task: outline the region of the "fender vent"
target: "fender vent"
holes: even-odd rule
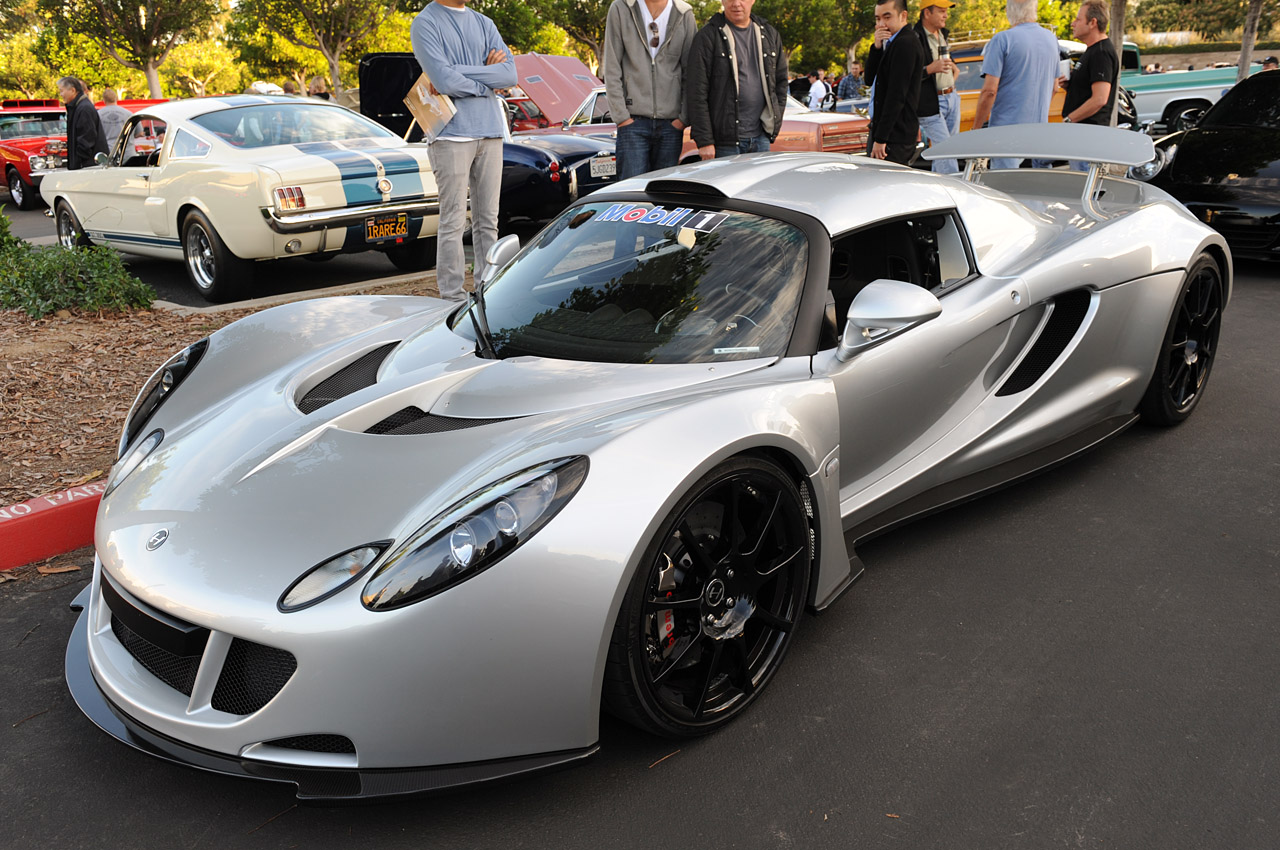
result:
[[[1087,313],[1092,298],[1088,290],[1081,289],[1065,293],[1053,301],[1053,309],[1042,331],[1013,373],[997,391],[996,396],[1007,396],[1021,392],[1032,386],[1057,360],[1078,331]]]
[[[417,435],[439,433],[476,427],[508,421],[508,418],[485,419],[448,417],[430,414],[416,407],[410,406],[394,413],[369,428],[365,433],[385,435]]]
[[[297,750],[325,753],[340,754],[352,754],[357,753],[353,744],[346,736],[327,734],[312,734],[278,739],[264,742],[271,746]]]
[[[305,394],[298,402],[298,408],[305,414],[311,413],[336,400],[351,394],[375,383],[379,367],[388,355],[400,342],[396,341],[382,346],[369,352],[322,381]]]

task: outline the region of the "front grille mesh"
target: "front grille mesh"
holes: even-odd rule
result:
[[[287,651],[236,638],[232,642],[211,701],[212,707],[216,710],[238,715],[248,715],[261,709],[283,688],[298,666],[295,657]]]
[[[369,428],[365,433],[384,435],[416,435],[446,432],[504,422],[507,418],[461,418],[440,416],[428,413],[414,406],[410,406],[393,413]]]
[[[322,381],[306,393],[298,402],[298,408],[305,414],[311,413],[330,403],[375,383],[378,371],[383,361],[399,343],[391,342],[369,352]]]
[[[328,734],[311,734],[278,739],[266,742],[270,746],[306,751],[337,754],[354,754],[356,750],[351,740],[344,736]]]
[[[117,639],[133,658],[152,674],[172,688],[187,696],[191,695],[202,655],[183,656],[174,654],[153,644],[133,631],[119,617],[112,615],[111,628]]]

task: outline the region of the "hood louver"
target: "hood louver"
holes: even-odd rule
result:
[[[412,405],[392,414],[368,429],[365,433],[384,435],[417,435],[439,433],[476,427],[508,421],[509,417],[492,419],[448,417],[430,414]]]
[[[298,400],[298,408],[305,414],[309,414],[337,400],[375,383],[380,366],[387,356],[400,342],[396,341],[384,345],[367,353],[319,383]]]

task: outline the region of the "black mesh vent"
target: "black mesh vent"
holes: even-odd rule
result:
[[[1073,290],[1055,299],[1054,308],[1043,330],[1014,372],[997,392],[996,396],[1006,396],[1021,392],[1032,386],[1053,364],[1063,352],[1081,325],[1087,312],[1091,299],[1089,290]]]
[[[271,746],[306,751],[337,754],[354,754],[356,751],[352,742],[345,736],[326,734],[312,734],[272,740],[265,743]]]
[[[282,689],[297,668],[295,656],[288,652],[237,638],[232,641],[211,701],[213,709],[238,715],[248,715],[262,708]]]
[[[133,658],[151,673],[170,687],[187,696],[191,694],[202,655],[183,656],[174,654],[153,644],[133,631],[118,617],[113,615],[111,622],[112,630],[116,637]]]
[[[482,426],[507,421],[506,418],[483,419],[477,418],[460,418],[432,415],[416,407],[410,406],[394,413],[367,429],[366,433],[386,435],[418,435],[444,432]]]
[[[378,370],[385,357],[400,343],[392,342],[371,351],[319,383],[302,397],[298,402],[299,409],[304,413],[308,414],[338,399],[346,396],[375,383]]]

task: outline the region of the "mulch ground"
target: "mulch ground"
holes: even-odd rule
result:
[[[188,315],[159,310],[139,311],[123,314],[77,314],[65,311],[37,320],[15,311],[0,311],[0,507],[105,477],[115,459],[115,450],[123,422],[142,383],[173,353],[254,310],[240,309]],[[415,281],[370,287],[365,291],[389,294],[436,295],[434,273]]]

